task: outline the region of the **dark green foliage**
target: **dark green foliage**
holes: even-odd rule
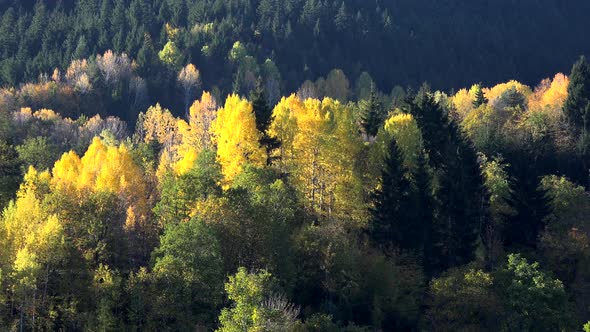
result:
[[[369,99],[367,100],[360,101],[359,104],[361,115],[361,125],[363,126],[365,133],[371,137],[375,137],[384,120],[385,116],[384,108],[377,94],[377,90],[374,84],[372,84]]]
[[[506,222],[504,230],[504,238],[506,246],[516,249],[536,249],[538,238],[541,232],[544,228],[545,220],[551,212],[551,205],[550,199],[546,192],[540,187],[539,179],[532,176],[522,175],[516,181],[508,203],[515,213],[506,216]]]
[[[268,104],[266,96],[260,80],[259,80],[257,88],[251,93],[250,100],[252,104],[256,120],[256,127],[262,134],[260,141],[260,143],[265,149],[267,153],[267,161],[269,165],[273,162],[272,154],[273,152],[280,147],[280,142],[275,138],[269,136],[268,129],[273,119],[272,109]]]
[[[555,71],[567,65],[572,57],[590,49],[580,48],[577,36],[587,30],[585,13],[590,9],[590,4],[580,1],[561,3],[527,0],[518,4],[505,0],[489,5],[449,6],[432,0],[383,2],[327,0],[251,1],[177,0],[173,1],[107,0],[95,1],[0,1],[0,53],[1,65],[0,85],[12,85],[37,78],[40,73],[50,72],[56,67],[65,68],[72,59],[104,52],[108,49],[137,58],[146,34],[152,38],[155,50],[159,51],[167,41],[164,27],[166,23],[182,29],[176,41],[184,57],[203,69],[203,81],[226,92],[231,91],[231,68],[224,64],[225,57],[235,41],[240,40],[252,50],[258,64],[269,58],[275,60],[284,76],[286,88],[292,92],[306,79],[316,79],[337,66],[354,77],[365,71],[370,73],[378,85],[389,91],[396,84],[415,86],[427,78],[437,87],[448,89],[468,84],[476,76],[488,84],[518,73],[517,79],[531,83],[550,71]],[[165,92],[151,91],[162,104],[174,104],[172,97],[164,101]],[[547,45],[561,51],[549,57],[540,56]],[[564,17],[568,18],[568,26],[542,24],[541,22],[558,22]],[[203,31],[197,27],[211,22],[213,31]],[[535,20],[520,20],[522,16],[535,17]],[[495,42],[486,44],[480,36]],[[541,38],[529,38],[534,32]],[[455,36],[451,40],[439,36]],[[166,89],[174,89],[172,81]],[[493,65],[498,59],[502,59],[501,64]]]
[[[369,223],[369,236],[376,247],[387,253],[391,253],[394,249],[413,249],[421,244],[421,239],[416,237],[421,235],[420,229],[415,229],[418,225],[413,224],[407,212],[414,208],[410,206],[411,194],[411,185],[409,181],[406,177],[406,172],[402,163],[403,158],[394,138],[389,145],[388,154],[384,164],[381,179],[381,187],[374,194],[374,207],[371,211],[372,217]]]
[[[13,199],[21,181],[21,164],[18,155],[13,146],[9,145],[6,141],[0,140],[0,208],[4,208],[9,201]]]
[[[564,112],[568,120],[573,126],[579,130],[584,129],[586,131],[590,114],[590,65],[583,55],[573,66],[570,76],[570,80],[568,88],[568,97],[564,106]]]
[[[478,84],[476,87],[475,94],[473,102],[473,106],[474,108],[478,108],[480,106],[488,103],[488,101],[483,92],[481,85]]]
[[[436,208],[431,241],[433,246],[431,262],[437,262],[438,266],[430,267],[435,271],[442,271],[449,267],[458,266],[468,263],[474,259],[476,243],[485,213],[486,196],[475,150],[471,144],[453,121],[449,119],[445,111],[434,99],[427,89],[423,88],[418,95],[415,102],[410,102],[410,111],[415,117],[423,135],[426,152],[438,186],[435,191]]]

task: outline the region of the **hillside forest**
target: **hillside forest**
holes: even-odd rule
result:
[[[479,63],[455,58],[461,47],[428,54],[449,65],[445,68],[419,67],[426,58],[412,56],[426,47],[443,47],[430,39],[437,28],[431,21],[408,35],[406,29],[421,17],[410,1],[233,0],[229,1],[157,0],[64,0],[52,2],[0,0],[0,297],[0,331],[292,331],[296,332],[351,331],[590,331],[590,91],[590,62],[582,55],[566,70],[545,75],[534,61],[528,67],[507,55],[506,66],[455,70]],[[571,15],[572,29],[582,25],[569,3],[555,3],[542,15]],[[565,54],[583,54],[571,36],[562,39]],[[495,20],[497,37],[515,27]],[[408,46],[389,50],[386,41],[404,41]],[[465,37],[476,49],[488,41],[468,39],[468,28]],[[510,70],[522,80],[503,80]],[[564,67],[560,59],[542,69]],[[368,52],[381,52],[374,61],[366,59]],[[423,83],[423,75],[431,75],[433,85]],[[420,0],[425,8],[442,5]],[[522,26],[534,28],[533,19]]]

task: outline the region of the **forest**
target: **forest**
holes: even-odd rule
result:
[[[221,332],[522,331],[590,331],[590,63],[582,54],[590,54],[590,47],[574,32],[587,30],[586,1],[496,1],[494,7],[449,1],[221,0],[88,0],[30,1],[0,0],[0,331],[217,331]],[[543,43],[561,50],[555,55]]]

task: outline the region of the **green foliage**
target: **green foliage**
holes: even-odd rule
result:
[[[570,308],[564,286],[560,280],[551,278],[547,273],[540,271],[538,263],[530,263],[519,254],[510,254],[508,258],[508,263],[504,272],[509,279],[502,290],[507,311],[507,315],[504,328],[508,330],[520,330],[551,331],[569,329],[572,322],[569,318]]]
[[[564,106],[564,112],[567,118],[572,125],[579,130],[582,129],[586,130],[587,128],[588,117],[590,114],[590,65],[583,55],[573,66],[570,77],[570,82],[568,88],[568,97]]]
[[[246,269],[241,267],[234,276],[230,276],[225,288],[228,298],[232,303],[232,307],[223,309],[219,317],[220,327],[217,331],[224,332],[255,331],[290,331],[296,324],[299,311],[297,307],[291,304],[281,296],[274,292],[272,283],[271,274],[264,270],[257,273],[248,273]]]
[[[205,223],[196,219],[191,219],[190,221],[168,226],[161,238],[159,247],[154,250],[152,255],[153,267],[153,277],[156,289],[161,290],[154,296],[153,311],[155,321],[166,321],[165,325],[160,327],[173,330],[186,330],[198,323],[204,325],[213,321],[215,310],[222,300],[223,261],[221,255],[219,243],[212,229]]]
[[[58,147],[53,144],[45,137],[40,136],[34,138],[26,139],[23,144],[16,147],[19,157],[25,167],[32,166],[39,170],[46,170],[51,168],[56,160],[59,158],[59,154]]]
[[[0,207],[4,207],[11,199],[13,199],[17,189],[18,189],[21,178],[20,162],[17,154],[13,146],[10,145],[5,141],[0,140]]]
[[[474,330],[485,331],[496,331],[500,329],[503,312],[501,300],[494,290],[494,279],[492,275],[481,270],[470,268],[462,268],[460,269],[452,269],[438,278],[432,280],[430,284],[430,295],[429,308],[426,314],[426,323],[429,329],[451,331],[470,331]]]

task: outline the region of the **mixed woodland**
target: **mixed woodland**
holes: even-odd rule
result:
[[[584,3],[523,0],[484,27],[491,30],[483,38],[470,28],[454,33],[464,44],[438,38],[507,6],[510,1],[500,1],[492,8],[427,1],[215,0],[0,1],[0,330],[13,331],[522,331],[590,331],[590,64],[582,54],[587,51],[577,37],[543,21],[568,18],[571,31],[585,26]],[[519,54],[505,34],[542,29],[563,47],[562,59],[536,57],[525,64],[521,53],[543,40],[517,36]],[[448,11],[463,11],[460,22],[424,20],[422,9],[445,16]],[[494,43],[506,43],[505,54],[486,53],[475,59],[465,59]],[[517,24],[506,23],[526,6],[532,15]],[[505,80],[512,74],[522,79]]]

